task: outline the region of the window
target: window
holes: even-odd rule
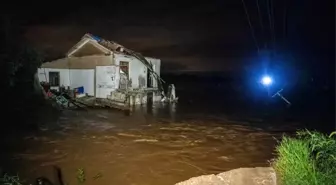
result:
[[[50,86],[59,86],[60,84],[60,73],[58,72],[49,72],[49,82]]]

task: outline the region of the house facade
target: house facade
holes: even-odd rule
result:
[[[122,47],[114,47],[116,46],[121,46],[117,44],[110,44],[112,42],[98,38],[90,34],[85,34],[79,42],[69,50],[65,57],[60,59],[45,63],[38,69],[39,82],[49,82],[51,89],[58,89],[63,86],[72,89],[80,87],[83,87],[85,94],[99,98],[106,98],[114,91],[118,89],[146,89],[150,88],[153,89],[158,88],[158,81],[153,74],[160,76],[160,71],[161,63],[160,59],[145,57],[146,64],[134,56],[124,52]],[[151,69],[149,69],[148,64],[149,64]]]

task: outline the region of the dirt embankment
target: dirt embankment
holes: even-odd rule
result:
[[[269,167],[257,167],[255,168],[241,168],[232,170],[215,175],[213,174],[209,175],[205,175],[191,178],[188,180],[175,184],[176,185],[277,185],[276,175],[274,169]]]

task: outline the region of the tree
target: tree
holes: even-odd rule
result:
[[[13,93],[11,91],[20,89],[21,88],[33,87],[34,75],[41,64],[43,60],[43,55],[36,50],[24,41],[23,35],[24,31],[18,22],[14,21],[14,17],[8,14],[3,14],[1,17],[1,24],[3,25],[0,30],[0,39],[1,43],[0,52],[0,62],[2,78],[2,88],[6,90],[8,94],[9,93]]]

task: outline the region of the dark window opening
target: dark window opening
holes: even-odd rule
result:
[[[120,70],[126,74],[124,75],[128,76],[126,77],[129,78],[129,62],[120,61]]]
[[[49,72],[49,82],[50,86],[59,86],[60,84],[60,73],[58,72]]]

